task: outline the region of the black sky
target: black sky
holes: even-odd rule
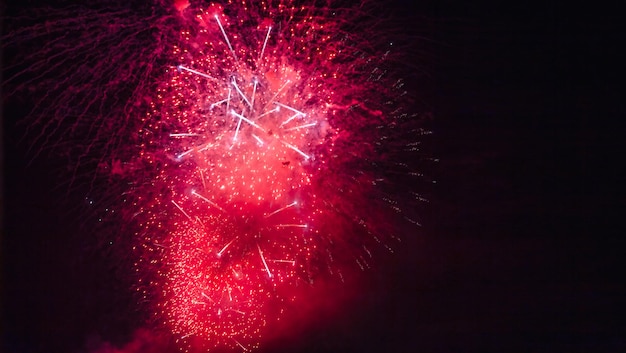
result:
[[[369,275],[370,289],[353,304],[355,310],[331,323],[311,329],[298,340],[272,344],[263,351],[282,352],[626,352],[625,289],[622,267],[625,241],[616,220],[624,210],[624,193],[617,186],[625,180],[620,168],[619,146],[624,129],[624,101],[619,92],[624,27],[618,9],[594,4],[578,7],[568,2],[548,1],[539,3],[426,1],[416,5],[408,1],[398,16],[415,19],[423,32],[425,69],[423,98],[434,111],[432,154],[441,161],[428,172],[438,182],[427,192],[431,202],[423,217],[424,226]],[[41,157],[28,164],[27,146],[16,139],[15,119],[23,110],[3,110],[4,176],[2,251],[2,352],[85,352],[103,340],[119,344],[129,340],[139,318],[114,261],[89,243],[89,229],[73,219],[76,212],[59,206],[59,198],[68,197],[58,186],[59,162]],[[83,194],[69,196],[77,208],[86,207]]]

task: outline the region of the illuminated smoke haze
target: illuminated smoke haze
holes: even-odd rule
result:
[[[184,350],[231,349],[246,351],[259,348],[265,338],[274,338],[294,320],[301,320],[319,304],[342,299],[328,283],[346,282],[376,263],[376,253],[394,251],[407,231],[412,234],[419,225],[414,206],[425,201],[414,186],[425,183],[419,167],[427,158],[421,154],[421,140],[430,133],[420,126],[424,116],[415,111],[413,92],[408,92],[400,61],[402,48],[386,30],[372,5],[313,1],[309,2],[272,1],[211,3],[176,1],[139,6],[75,6],[18,17],[6,38],[8,48],[28,42],[35,48],[6,67],[9,87],[38,96],[29,118],[29,133],[35,150],[68,156],[68,184],[90,184],[90,193],[103,204],[100,220],[119,223],[117,257],[127,268],[140,307],[149,312],[148,325],[170,337],[174,345]],[[18,20],[32,24],[17,26]]]

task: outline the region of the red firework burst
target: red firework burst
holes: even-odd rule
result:
[[[176,1],[171,10],[142,17],[125,12],[95,13],[82,9],[87,14],[59,26],[37,27],[42,34],[74,26],[92,30],[102,28],[109,34],[99,35],[91,57],[63,68],[64,59],[53,59],[53,67],[66,74],[60,86],[71,89],[35,115],[52,112],[56,119],[40,122],[41,139],[45,142],[58,131],[85,130],[84,137],[93,141],[78,159],[90,158],[92,148],[99,151],[98,171],[128,184],[120,210],[135,228],[132,245],[138,292],[149,301],[156,318],[183,346],[191,350],[220,347],[254,349],[291,307],[307,300],[309,291],[319,280],[334,276],[341,279],[350,272],[368,267],[375,247],[388,247],[401,221],[418,224],[396,193],[395,181],[418,175],[404,159],[417,149],[419,135],[423,135],[415,116],[404,111],[408,101],[403,81],[390,74],[391,43],[356,35],[367,15],[329,3],[277,1],[234,1],[207,5]],[[59,78],[58,70],[17,67],[14,77],[23,77],[38,70]],[[64,38],[78,44],[81,37],[65,33]],[[52,56],[58,43],[41,49]],[[84,72],[96,73],[85,83]],[[57,109],[78,106],[79,112]],[[81,51],[92,53],[86,43]],[[152,41],[142,47],[141,39]]]

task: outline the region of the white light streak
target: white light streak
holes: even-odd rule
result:
[[[269,25],[268,29],[264,42],[262,48],[260,56],[259,55],[258,63],[261,64],[262,57],[263,57],[267,42],[269,38],[272,27],[270,26]]]
[[[253,91],[251,101],[251,105],[252,111],[254,106],[255,94],[258,83],[258,81],[255,77],[254,82]]]
[[[232,240],[228,243],[219,251],[217,255],[218,255],[218,257],[222,256],[223,252],[233,243],[235,239]]]
[[[308,159],[311,157],[309,156],[300,150],[296,147],[288,143],[284,142],[282,143],[287,146],[289,148],[293,150],[301,155],[306,159]]]
[[[235,88],[240,95],[248,105],[252,108],[252,104],[251,103],[243,93],[238,86],[236,81],[234,77],[232,80],[232,83]]]
[[[193,191],[192,189],[191,194],[200,198],[208,203],[212,206],[225,213],[226,213],[225,209],[224,209],[204,196],[198,193],[194,190]],[[203,181],[204,183],[204,179],[203,177]]]
[[[237,57],[233,49],[226,33],[220,22],[217,14],[214,16],[222,33],[229,48],[236,62],[237,61],[238,61]]]
[[[294,206],[297,205],[297,202],[295,201],[290,204],[279,209],[265,216],[265,218],[268,218],[276,214]]]
[[[302,129],[315,126],[317,125],[317,122],[312,122],[314,123],[311,123],[294,127],[286,129],[285,130],[285,131],[289,131]]]
[[[254,122],[248,119],[242,115],[237,113],[233,110],[231,110],[231,114],[236,116],[240,118],[242,120],[255,127],[256,128],[260,129],[260,130],[265,132],[265,129],[260,126]]]
[[[190,220],[193,221],[193,220],[184,210],[184,209],[173,200],[170,201]]]
[[[176,156],[177,159],[181,159],[182,158],[188,154],[194,151],[193,147],[192,149],[191,149],[180,154]]]
[[[200,136],[200,134],[192,133],[172,133],[168,136],[173,137],[185,137]]]
[[[275,263],[288,263],[295,266],[295,261],[293,260],[269,260]]]
[[[255,138],[261,147],[262,146],[264,145],[263,141],[257,136],[258,135],[252,134],[253,138]]]
[[[238,345],[246,352],[249,350],[245,347],[239,342],[235,339],[231,337],[232,340]]]
[[[217,80],[217,79],[211,76],[196,70],[189,68],[186,67],[182,65],[178,65],[177,69],[178,68],[180,70],[184,70],[209,79],[213,80]]]
[[[279,224],[275,226],[278,228],[308,228],[308,225],[306,224]]]
[[[230,98],[225,98],[227,99],[224,99],[220,101],[213,103],[210,105],[210,109],[212,109],[216,106],[228,101],[229,99]]]
[[[279,102],[274,102],[275,104],[293,111],[293,112],[298,113],[304,117],[306,116],[306,114],[294,108],[287,105],[283,104]]]
[[[277,97],[288,84],[292,82],[289,80],[287,80],[276,93],[268,102],[268,104],[274,101]]]
[[[294,119],[299,116],[301,116],[301,114],[300,113],[296,113],[289,118],[280,124],[280,128],[281,127],[286,124],[293,120]]]
[[[273,276],[269,269],[269,268],[265,259],[263,255],[263,253],[259,245],[257,243],[258,250],[263,263],[267,272],[269,277],[272,278]]]
[[[230,111],[229,110],[232,91],[232,90],[229,86],[228,90],[227,103],[226,112]]]
[[[273,109],[266,112],[256,117],[257,121],[259,119],[262,117],[272,113],[280,111],[280,110],[279,106],[278,106]]]
[[[239,132],[243,116],[240,115],[239,118],[236,129],[235,133],[233,137],[233,144],[235,143]],[[234,110],[233,112],[232,110],[232,114],[235,114]],[[232,146],[231,147],[232,149]]]

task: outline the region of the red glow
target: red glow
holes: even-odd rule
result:
[[[398,157],[400,151],[414,151],[420,130],[404,128],[412,118],[403,110],[406,99],[402,80],[389,74],[390,44],[357,20],[361,13],[329,2],[325,7],[316,2],[301,6],[289,1],[227,1],[205,5],[175,0],[161,13],[151,10],[145,19],[130,10],[94,12],[55,25],[34,27],[47,44],[40,52],[41,63],[17,74],[26,76],[51,60],[61,73],[52,79],[54,104],[40,110],[41,139],[48,142],[47,132],[68,124],[53,124],[66,118],[65,107],[78,107],[77,123],[69,128],[72,132],[84,130],[88,146],[78,159],[85,158],[103,145],[97,169],[111,180],[123,180],[124,191],[114,190],[122,218],[134,226],[132,244],[138,292],[151,309],[156,322],[169,333],[180,346],[191,351],[220,348],[249,350],[258,347],[266,337],[277,336],[273,329],[295,318],[289,316],[290,308],[323,302],[330,307],[339,294],[324,292],[319,283],[329,280],[341,281],[368,267],[375,248],[390,248],[398,220],[412,222],[394,194],[394,179],[418,174]],[[66,33],[102,33],[76,39]],[[57,33],[64,40],[48,39],[49,33]],[[365,32],[349,33],[357,27]],[[108,103],[121,105],[108,109]]]

